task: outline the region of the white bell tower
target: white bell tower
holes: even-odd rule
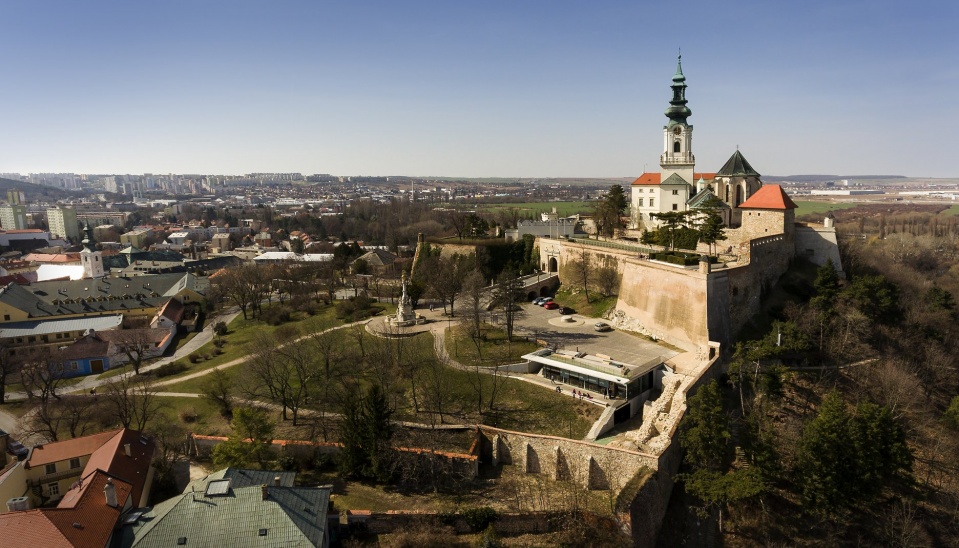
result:
[[[93,231],[88,222],[86,229],[86,236],[81,242],[84,248],[81,252],[80,256],[85,278],[100,278],[105,275],[105,271],[101,252],[95,249],[92,235]]]
[[[661,175],[663,182],[675,173],[691,185],[695,184],[694,175],[695,158],[692,152],[692,140],[693,126],[687,123],[687,117],[691,116],[691,111],[687,105],[685,94],[686,84],[681,65],[681,54],[678,59],[676,73],[672,79],[673,96],[669,107],[665,113],[669,120],[668,124],[664,127],[664,151],[661,157]]]

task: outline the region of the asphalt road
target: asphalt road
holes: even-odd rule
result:
[[[640,365],[661,356],[665,359],[674,356],[677,352],[635,335],[613,329],[607,332],[596,332],[593,325],[602,319],[573,314],[574,323],[561,322],[562,315],[556,310],[548,310],[527,302],[523,307],[523,311],[515,321],[516,331],[521,334],[545,341],[559,349],[574,350],[595,354],[604,354],[622,363]]]

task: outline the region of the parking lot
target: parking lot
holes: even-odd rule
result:
[[[616,330],[601,332],[595,331],[594,324],[601,319],[572,314],[575,323],[566,323],[561,321],[562,315],[556,310],[549,310],[526,302],[515,321],[515,329],[518,334],[545,341],[559,349],[576,350],[593,354],[604,354],[626,364],[640,365],[659,356],[667,359],[679,353],[640,337]]]

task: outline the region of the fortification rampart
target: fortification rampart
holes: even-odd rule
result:
[[[552,479],[573,482],[591,490],[611,490],[616,494],[643,468],[655,469],[660,465],[657,455],[619,448],[613,448],[582,441],[550,436],[516,432],[484,426],[479,426],[480,442],[478,451],[481,461],[496,466],[501,464],[512,465],[526,473],[543,474]]]

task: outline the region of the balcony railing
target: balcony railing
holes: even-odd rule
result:
[[[45,474],[34,480],[30,480],[31,486],[36,485],[43,485],[75,476],[79,477],[83,471],[83,467],[79,467],[50,474]]]
[[[661,155],[660,165],[691,165],[695,163],[695,159],[693,155],[689,155],[689,159],[683,158],[673,158],[666,155]]]

